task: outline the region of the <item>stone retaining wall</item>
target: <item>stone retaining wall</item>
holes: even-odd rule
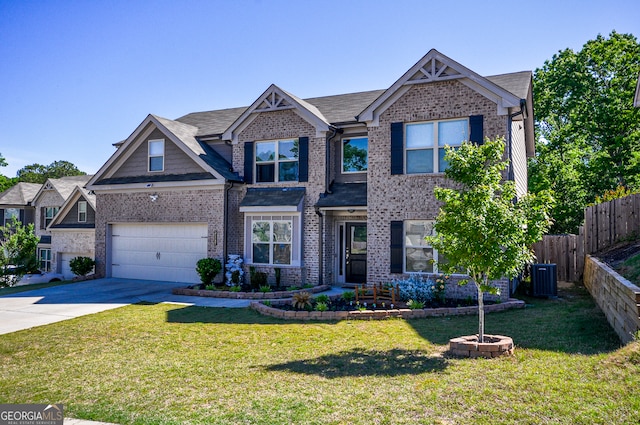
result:
[[[335,320],[356,319],[374,320],[385,319],[395,317],[406,319],[459,315],[470,315],[477,314],[478,310],[477,306],[462,307],[454,308],[433,308],[410,310],[412,309],[402,309],[351,311],[300,311],[284,310],[272,307],[274,305],[280,305],[291,301],[280,301],[274,302],[269,306],[259,301],[255,301],[251,303],[250,307],[262,314],[278,318],[293,320],[322,320],[331,321]],[[505,302],[485,306],[485,312],[491,312],[502,311],[515,308],[524,308],[525,304],[522,300],[509,299]]]
[[[186,288],[174,288],[171,292],[175,295],[197,296],[219,298],[246,299],[276,299],[291,298],[295,293],[304,292],[318,293],[326,291],[332,288],[328,285],[320,285],[310,288],[304,288],[299,290],[267,292],[240,292],[211,290],[202,290]]]
[[[640,330],[640,288],[621,276],[607,265],[594,257],[587,255],[585,260],[584,283],[599,307],[602,309],[608,321],[623,343],[629,342],[633,340],[632,334]]]

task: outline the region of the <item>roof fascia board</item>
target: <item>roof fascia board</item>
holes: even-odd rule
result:
[[[95,227],[92,228],[88,227],[81,227],[77,228],[52,228],[48,229],[50,232],[55,233],[80,233],[78,232],[87,233],[95,233]]]
[[[175,182],[162,182],[140,183],[117,184],[109,185],[97,185],[87,186],[87,189],[92,190],[97,193],[109,193],[132,192],[136,192],[145,191],[152,192],[161,190],[168,191],[175,189],[183,189],[192,188],[197,189],[216,188],[223,188],[225,184],[224,180],[216,179],[212,179],[208,180],[191,181]]]
[[[145,131],[144,130],[151,121],[153,115],[149,114],[127,139],[122,144],[112,155],[107,161],[89,181],[87,187],[91,186],[96,182],[104,178],[108,178],[112,176],[116,169],[120,167],[125,160],[132,154],[134,149],[127,148],[137,140],[138,140],[138,144],[151,133],[152,129],[150,128]],[[145,133],[140,137],[139,137],[143,131]]]
[[[318,209],[321,211],[342,211],[351,212],[351,210],[354,214],[357,212],[365,212],[366,214],[367,208],[366,206],[342,206],[340,207],[319,207]]]
[[[634,107],[636,107],[640,108],[640,73],[638,76],[638,80],[635,94],[634,101]]]

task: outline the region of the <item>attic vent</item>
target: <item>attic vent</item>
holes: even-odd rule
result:
[[[276,92],[272,92],[267,94],[266,98],[259,104],[255,110],[257,112],[271,111],[278,110],[286,109],[290,109],[294,106],[290,102],[282,96]]]
[[[423,83],[424,82],[449,80],[450,79],[461,78],[462,76],[458,71],[441,62],[434,58],[432,58],[419,69],[406,83],[407,84]]]

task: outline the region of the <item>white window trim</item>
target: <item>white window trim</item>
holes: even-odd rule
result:
[[[286,139],[262,140],[254,142],[253,162],[254,172],[254,183],[259,184],[288,183],[299,182],[299,150],[298,153],[298,159],[294,160],[286,159],[279,159],[279,143],[289,141],[298,142],[298,150],[300,145],[299,138],[288,138]],[[279,177],[279,163],[292,163],[294,162],[298,164],[298,175],[296,180],[286,181],[280,181]],[[262,161],[258,163],[257,159],[258,145],[265,143],[275,143],[274,161]],[[267,165],[270,164],[274,164],[274,181],[266,182],[258,182],[258,165]]]
[[[406,274],[429,274],[438,273],[437,266],[438,255],[437,250],[431,247],[431,245],[427,244],[425,240],[422,245],[414,246],[407,246],[407,239],[406,235],[407,227],[409,223],[418,223],[429,222],[433,225],[435,222],[435,220],[422,219],[413,219],[409,220],[403,220],[403,272]],[[434,261],[432,265],[432,271],[407,271],[407,248],[432,248],[432,258]]]
[[[277,267],[281,268],[298,267],[302,266],[302,248],[303,244],[302,223],[302,215],[299,213],[293,213],[289,212],[269,212],[262,214],[245,214],[244,229],[245,247],[244,249],[245,253],[244,257],[246,264],[258,266]],[[252,227],[253,221],[269,221],[274,222],[290,220],[277,218],[280,217],[291,217],[292,227],[291,256],[291,260],[290,264],[273,264],[273,253],[270,247],[270,263],[253,263],[253,254]],[[273,245],[272,241],[269,245]]]
[[[41,271],[46,272],[51,271],[52,261],[52,252],[51,248],[39,248],[38,251],[38,264]],[[42,253],[44,252],[48,252],[48,258],[44,260],[42,258]],[[45,266],[43,268],[42,265],[44,262]]]
[[[87,208],[87,202],[85,201],[79,201],[78,204],[78,222],[81,223],[86,223],[87,221],[87,217],[88,213]],[[81,218],[81,214],[84,214],[84,219]],[[83,211],[81,210],[81,206],[83,207]]]
[[[470,133],[469,124],[469,117],[461,117],[459,118],[445,119],[413,122],[409,122],[405,123],[404,128],[405,139],[404,141],[403,152],[404,174],[407,175],[423,175],[444,174],[444,170],[439,170],[439,149],[444,148],[439,145],[439,128],[438,124],[443,122],[460,121],[466,121],[467,125],[467,141]],[[408,134],[407,127],[415,124],[433,124],[434,138],[433,137],[434,143],[432,147],[407,148],[408,137],[406,135]],[[407,169],[407,151],[429,150],[429,149],[433,150],[433,172],[429,173],[410,173]],[[459,147],[462,143],[454,145],[444,145],[447,146]]]
[[[341,154],[340,170],[341,174],[366,174],[368,171],[368,160],[369,144],[369,140],[368,136],[351,136],[349,137],[345,137],[340,140],[340,156]],[[367,170],[361,171],[344,171],[344,140],[352,140],[355,139],[367,139]]]
[[[148,152],[147,167],[148,172],[163,172],[165,168],[165,139],[150,139],[147,144],[148,148]],[[162,155],[151,155],[151,144],[156,142],[161,143],[162,147]],[[158,157],[162,158],[162,165],[160,170],[151,170],[151,158],[158,158]]]

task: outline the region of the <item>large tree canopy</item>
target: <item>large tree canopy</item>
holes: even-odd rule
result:
[[[534,94],[537,131],[536,156],[530,163],[530,189],[534,192],[546,189],[553,189],[557,203],[552,213],[555,222],[552,233],[576,232],[583,219],[583,208],[598,196],[621,185],[630,188],[640,188],[640,109],[633,107],[633,99],[640,67],[640,44],[632,34],[619,34],[614,31],[607,38],[600,35],[586,43],[578,53],[568,48],[559,52],[534,72]]]
[[[80,170],[73,164],[67,161],[56,161],[47,166],[39,164],[28,165],[18,171],[17,173],[19,181],[34,183],[44,183],[49,178],[58,178],[68,176],[85,175],[86,173]]]

